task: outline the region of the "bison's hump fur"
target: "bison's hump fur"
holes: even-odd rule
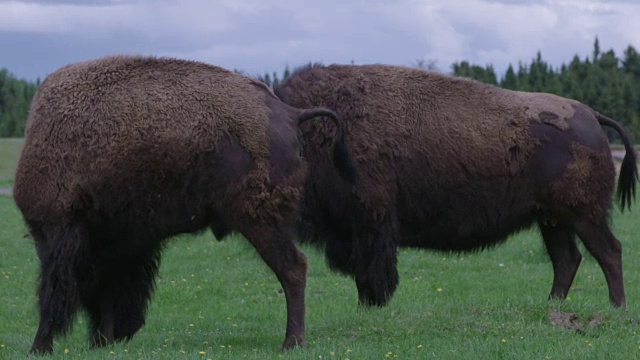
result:
[[[221,138],[228,138],[238,142],[252,160],[253,168],[246,185],[256,191],[255,197],[261,195],[262,187],[268,180],[269,141],[268,130],[270,110],[266,104],[268,93],[260,88],[255,81],[218,67],[191,61],[121,56],[68,65],[45,79],[33,101],[32,113],[26,131],[27,140],[23,152],[23,163],[16,175],[16,185],[15,198],[21,203],[42,206],[49,212],[52,206],[62,215],[70,209],[88,206],[77,202],[88,200],[82,193],[103,192],[91,201],[107,201],[115,203],[89,205],[112,213],[125,206],[119,201],[145,201],[128,193],[132,179],[150,186],[167,186],[164,182],[155,180],[182,174],[194,165],[197,156],[214,151]],[[39,197],[39,201],[22,199],[31,195]],[[38,218],[38,209],[27,209],[35,212],[31,217]],[[34,194],[27,194],[28,189],[38,189]],[[149,189],[150,194],[163,188]],[[52,197],[43,200],[43,194]],[[106,196],[117,193],[121,196]]]
[[[581,258],[574,241],[576,232],[601,265],[609,283],[611,301],[617,305],[625,304],[619,242],[610,232],[607,222],[615,178],[615,171],[608,142],[601,125],[614,127],[622,136],[627,152],[622,168],[618,190],[623,208],[629,205],[634,192],[637,175],[636,156],[629,136],[618,124],[579,102],[550,94],[511,91],[475,81],[407,67],[384,65],[331,65],[313,64],[298,69],[274,91],[284,102],[297,107],[323,106],[336,111],[345,121],[347,142],[358,165],[359,175],[354,192],[342,185],[328,168],[329,163],[317,155],[324,151],[324,143],[332,134],[319,122],[302,127],[307,140],[302,153],[313,165],[307,183],[299,225],[305,240],[323,246],[331,268],[356,277],[361,303],[383,305],[389,299],[397,284],[396,247],[405,246],[450,251],[477,250],[500,243],[510,235],[535,223],[539,224],[554,267],[553,297],[565,297]]]
[[[39,295],[40,325],[32,348],[33,352],[52,352],[53,337],[68,330],[79,306],[89,313],[92,345],[101,345],[130,337],[144,324],[144,314],[157,271],[163,239],[177,234],[198,231],[210,227],[219,238],[237,230],[246,237],[276,274],[285,291],[288,312],[286,336],[283,349],[304,343],[304,290],[306,279],[306,258],[293,245],[296,215],[308,168],[300,155],[299,124],[317,116],[329,117],[338,129],[333,159],[346,180],[353,179],[354,169],[344,142],[341,122],[334,112],[324,109],[297,109],[282,103],[265,84],[212,65],[177,59],[136,56],[112,56],[65,66],[46,77],[34,96],[26,130],[26,136],[15,176],[14,197],[34,238],[41,265]]]

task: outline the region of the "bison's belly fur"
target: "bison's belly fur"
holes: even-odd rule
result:
[[[408,68],[379,65],[351,66],[315,66],[300,68],[275,91],[278,96],[293,106],[327,106],[344,117],[350,148],[359,165],[359,177],[354,192],[328,170],[328,163],[321,154],[332,131],[316,123],[303,128],[308,139],[303,154],[309,160],[310,176],[306,184],[300,227],[304,241],[314,242],[325,249],[327,261],[332,268],[355,277],[361,304],[384,305],[391,296],[397,284],[396,249],[401,246],[459,252],[481,249],[498,244],[514,233],[535,224],[539,225],[554,268],[554,280],[550,296],[560,298],[566,296],[581,259],[575,240],[576,233],[603,268],[608,283],[611,303],[620,306],[625,304],[620,244],[609,230],[608,222],[615,172],[608,141],[600,125],[612,126],[621,133],[627,152],[620,178],[619,190],[624,208],[634,192],[637,173],[634,151],[627,134],[614,122],[578,102],[551,95],[514,92],[468,80]]]

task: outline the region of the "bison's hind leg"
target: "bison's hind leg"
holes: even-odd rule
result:
[[[292,349],[296,346],[305,347],[305,295],[307,268],[307,257],[295,247],[293,230],[280,230],[279,227],[255,223],[247,228],[239,230],[255,248],[261,257],[274,272],[284,290],[287,309],[287,323],[285,339],[280,350]]]
[[[576,244],[575,237],[575,232],[570,228],[566,226],[554,226],[541,223],[539,225],[545,245],[553,266],[554,278],[552,288],[549,297],[562,300],[565,299],[571,286],[579,266],[581,262],[582,256]]]
[[[37,332],[31,348],[31,353],[51,353],[53,349],[53,341],[55,336],[64,334],[69,331],[72,325],[80,303],[79,294],[81,285],[81,275],[87,271],[86,264],[86,247],[89,239],[83,225],[76,222],[62,225],[30,225],[36,244],[36,248],[40,263],[40,282],[38,291],[40,320]]]
[[[585,218],[578,220],[575,224],[575,229],[578,235],[587,249],[597,261],[604,273],[606,281],[608,286],[610,302],[617,307],[625,307],[626,301],[623,279],[622,256],[621,244],[611,231],[608,223],[605,218],[600,221]]]

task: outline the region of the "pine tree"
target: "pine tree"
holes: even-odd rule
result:
[[[282,81],[286,80],[290,75],[290,70],[288,64],[287,66],[286,64],[285,69],[283,73],[283,76]]]
[[[599,59],[600,53],[600,49],[598,37],[596,37],[595,40],[594,44],[593,57],[593,62],[596,63]]]
[[[494,69],[493,65],[488,65],[484,71],[484,78],[482,81],[488,84],[497,85],[498,85],[497,76]]]
[[[518,80],[514,71],[513,67],[510,63],[509,66],[506,72],[505,76],[502,80],[500,84],[500,86],[507,89],[516,90],[519,88],[518,84]]]

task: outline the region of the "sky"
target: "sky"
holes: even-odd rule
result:
[[[501,77],[509,64],[529,63],[539,50],[543,59],[556,68],[578,55],[583,59],[592,53],[594,41],[597,35],[602,51],[613,49],[619,57],[630,44],[640,50],[640,0],[237,0],[0,0],[0,68],[6,68],[17,77],[33,80],[44,77],[56,69],[67,64],[113,54],[133,54],[175,57],[202,61],[255,75],[276,71],[280,74],[286,66],[293,68],[310,62],[335,63],[415,65],[419,61],[432,62],[441,72],[451,72],[451,63],[465,61],[484,66],[491,63]]]

